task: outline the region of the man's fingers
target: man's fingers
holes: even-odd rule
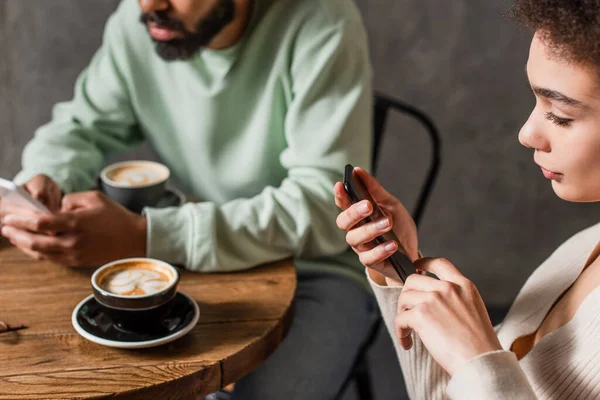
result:
[[[36,253],[60,253],[65,251],[69,246],[67,241],[68,239],[64,237],[59,237],[43,235],[29,232],[9,226],[3,226],[1,230],[2,235],[9,239],[12,244],[21,249]]]
[[[0,204],[0,218],[4,219],[3,218],[10,214],[19,214],[23,213],[28,214],[33,214],[32,210],[25,209],[14,205],[6,201]]]
[[[73,266],[74,264],[70,257],[62,253],[42,253],[26,249],[21,248],[19,249],[32,258],[39,261],[49,261],[54,263],[63,265],[68,266]]]
[[[52,183],[47,190],[48,196],[47,202],[47,206],[51,212],[58,212],[61,206],[62,194],[60,187],[57,185]]]
[[[46,175],[38,175],[23,185],[23,188],[35,199],[39,201],[47,207],[52,212],[57,212],[60,208],[60,203],[62,195],[59,185]]]
[[[28,210],[16,210],[12,209],[8,211],[2,217],[2,224],[8,226],[18,229],[22,230],[26,230],[36,232],[40,229],[36,226],[38,219],[34,213]]]
[[[56,202],[52,197],[51,185],[51,181],[49,179],[42,176],[38,176],[23,185],[23,187],[31,196],[33,198],[39,201],[47,207],[54,212],[57,208],[54,203]]]
[[[42,253],[24,248],[20,248],[21,252],[22,251],[31,258],[38,261],[45,261],[47,260],[47,256]],[[17,247],[19,247],[14,243],[10,242]]]
[[[69,194],[65,195],[62,200],[62,211],[70,211],[79,209],[92,208],[97,206],[105,201],[105,196],[101,192],[97,191],[87,191],[89,192],[84,192]]]
[[[52,214],[52,215],[29,212],[20,212],[17,214],[7,214],[2,220],[4,225],[18,229],[37,233],[56,232],[64,233],[72,231],[76,228],[75,219],[69,214]]]
[[[23,187],[33,198],[38,200],[43,201],[44,193],[45,193],[46,185],[44,179],[36,177],[23,185]]]

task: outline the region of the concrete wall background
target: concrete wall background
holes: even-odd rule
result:
[[[421,247],[425,254],[449,257],[476,283],[489,305],[508,305],[528,275],[560,243],[573,233],[597,221],[600,214],[599,206],[568,204],[555,197],[550,186],[532,162],[532,153],[518,145],[517,132],[534,104],[527,90],[524,69],[530,37],[503,17],[508,5],[507,1],[461,0],[357,0],[369,31],[376,88],[420,107],[432,115],[442,132],[444,141],[444,165],[421,229]],[[38,126],[48,120],[53,103],[71,98],[74,80],[100,43],[104,21],[117,4],[118,0],[84,1],[44,0],[33,3],[16,0],[0,0],[0,176],[11,177],[19,170],[20,151]],[[403,117],[394,115],[390,120],[378,175],[386,186],[410,206],[414,202],[419,183],[426,167],[427,143],[419,126]],[[148,148],[130,156],[148,156]]]
[[[596,205],[574,205],[559,200],[532,161],[532,154],[518,144],[517,133],[534,103],[528,92],[524,71],[530,35],[520,31],[501,15],[507,11],[508,2],[499,0],[357,0],[369,32],[376,89],[417,105],[432,116],[441,130],[444,141],[444,165],[420,230],[421,248],[425,254],[444,256],[455,262],[464,273],[475,281],[489,306],[508,306],[531,271],[570,235],[599,220],[600,208]],[[42,1],[0,0],[0,177],[11,177],[19,170],[21,150],[37,127],[49,119],[51,107],[55,102],[70,99],[74,80],[100,43],[103,24],[119,0],[87,1],[46,0]],[[420,126],[402,116],[393,116],[390,121],[379,166],[379,177],[388,189],[412,207],[427,165],[427,142]],[[387,334],[383,331],[370,354],[378,399],[404,399],[400,372]],[[123,157],[153,157],[148,147]]]

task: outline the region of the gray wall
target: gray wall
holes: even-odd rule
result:
[[[532,161],[532,154],[518,145],[517,133],[533,104],[527,91],[524,72],[529,36],[501,17],[506,8],[505,2],[477,0],[358,0],[370,34],[376,88],[421,107],[433,116],[442,131],[444,140],[444,166],[421,228],[421,247],[425,254],[449,257],[476,283],[489,305],[504,305],[509,303],[532,270],[565,238],[599,219],[599,208],[594,205],[573,205],[558,200]],[[0,0],[0,177],[10,177],[18,171],[20,152],[38,125],[48,120],[52,103],[71,98],[73,82],[100,42],[103,23],[117,1],[81,1],[47,0],[42,1]],[[427,143],[419,127],[402,117],[392,117],[380,164],[380,178],[388,188],[411,206],[427,163]]]

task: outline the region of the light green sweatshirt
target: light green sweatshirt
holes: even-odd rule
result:
[[[299,269],[335,272],[364,282],[364,272],[353,252],[348,248],[335,220],[338,213],[331,188],[342,176],[345,163],[369,167],[371,162],[371,72],[364,26],[352,0],[254,0],[251,22],[242,39],[235,46],[219,51],[206,49],[189,61],[165,62],[155,52],[153,42],[139,18],[141,12],[136,0],[124,0],[107,23],[102,46],[77,81],[73,100],[54,106],[52,122],[40,128],[23,153],[23,169],[14,180],[21,183],[42,172],[57,181],[66,193],[91,189],[108,155],[131,149],[147,139],[174,175],[202,202],[168,209],[145,208],[148,224],[147,255],[200,272],[234,271],[293,256]]]

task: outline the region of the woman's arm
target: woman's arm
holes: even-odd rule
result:
[[[418,264],[420,268],[442,277],[440,281],[424,276],[410,276],[404,287],[392,286],[383,286],[384,280],[372,272],[368,273],[370,282],[382,312],[385,323],[394,343],[410,397],[414,399],[439,399],[447,397],[451,399],[491,399],[506,400],[519,399],[532,400],[537,398],[514,353],[501,349],[478,292],[448,261],[428,259]],[[443,278],[457,280],[453,285],[464,285],[454,292]]]
[[[403,350],[395,335],[395,327],[394,323],[396,316],[398,300],[402,287],[386,285],[385,278],[380,274],[372,270],[367,269],[368,278],[380,308],[387,329],[392,339],[404,378],[408,394],[411,399],[444,399],[447,385],[450,377],[431,356],[420,340],[417,335],[413,334],[413,347],[409,350]]]
[[[362,169],[356,169],[377,205],[365,201],[352,205],[342,186],[339,181],[334,188],[337,205],[344,210],[337,218],[338,227],[347,232],[346,240],[369,270],[369,278],[389,332],[393,339],[411,398],[444,398],[445,391],[450,398],[523,399],[536,399],[535,394],[513,353],[502,349],[479,293],[473,283],[464,277],[452,263],[443,259],[416,259],[418,239],[414,222],[402,204],[385,190],[375,179]],[[386,258],[401,247],[416,264],[416,268],[436,275],[439,279],[417,274],[411,275],[402,286]],[[387,216],[381,220],[361,225],[364,218],[371,214],[374,206],[379,206]],[[373,243],[376,237],[392,229],[401,243]]]

